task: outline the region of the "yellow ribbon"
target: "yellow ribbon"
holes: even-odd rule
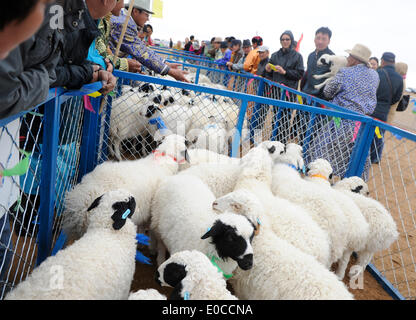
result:
[[[375,133],[378,139],[382,139],[383,138],[381,134],[380,129],[381,128],[377,127],[376,126]]]

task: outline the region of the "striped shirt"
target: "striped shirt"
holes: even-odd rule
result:
[[[138,36],[138,27],[132,17],[130,18],[120,51],[127,56],[129,55],[140,62],[144,66],[162,75],[166,75],[169,71],[170,67],[166,64],[164,59],[155,52],[146,46],[146,45]],[[119,15],[121,16],[112,16],[111,21],[110,43],[109,44],[111,51],[115,52],[118,43],[120,38],[124,23],[127,17],[127,12],[124,8]]]

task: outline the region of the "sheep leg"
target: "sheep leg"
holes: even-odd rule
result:
[[[361,267],[362,268],[356,268],[355,272],[351,272],[351,270],[349,274],[350,278],[352,278],[358,276],[360,273],[364,271],[367,266],[371,261],[373,257],[373,253],[368,251],[365,251],[357,253],[358,255],[357,265]]]
[[[350,260],[351,255],[353,251],[351,250],[346,250],[343,255],[341,259],[338,262],[338,267],[336,271],[336,274],[339,280],[343,280],[345,276],[345,272],[348,264]]]
[[[331,77],[332,76],[332,72],[330,72],[320,75],[314,75],[313,77],[318,80],[320,79],[327,78]]]
[[[163,242],[159,239],[157,242],[157,265],[158,267],[166,261],[166,252],[167,250]]]
[[[322,84],[316,85],[315,84],[315,89],[319,89],[318,90],[325,86],[329,81],[330,79],[329,77],[328,79],[321,83]]]

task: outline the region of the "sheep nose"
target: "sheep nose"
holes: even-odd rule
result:
[[[239,267],[243,270],[248,270],[252,268],[253,264],[253,254],[248,254],[244,256],[243,259],[238,260],[237,262]]]

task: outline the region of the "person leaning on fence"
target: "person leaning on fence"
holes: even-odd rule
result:
[[[266,46],[261,46],[258,48],[259,58],[260,56],[260,61],[256,75],[266,78],[270,80],[272,79],[272,73],[266,71],[266,67],[269,62],[270,54],[269,48]]]
[[[46,5],[52,1],[40,0],[27,0],[7,3],[7,10],[0,11],[0,97],[1,101],[0,112],[0,119],[6,118],[26,109],[34,106],[44,100],[47,96],[49,89],[49,77],[48,70],[45,66],[39,65],[37,67],[25,68],[25,58],[30,49],[34,44],[34,35],[41,26],[45,24],[45,17]],[[13,242],[11,238],[11,232],[9,219],[9,215],[3,206],[0,210],[0,296],[3,292],[3,283],[6,279],[13,256]],[[5,290],[6,294],[10,288],[6,286]]]
[[[384,122],[387,122],[389,113],[393,105],[399,102],[403,93],[403,77],[395,71],[395,55],[390,52],[385,52],[382,57],[380,66],[377,70],[380,79],[380,83],[377,92],[377,104],[375,109],[371,116]],[[384,136],[385,130],[381,129],[380,130],[381,139],[377,134],[374,134],[374,139],[371,148],[371,163],[376,164],[382,160],[382,154],[384,146]]]
[[[223,55],[223,57],[219,59],[215,60],[215,62],[219,64],[221,66],[226,66],[227,62],[229,62],[231,58],[232,52],[228,47],[228,43],[226,41],[222,41],[220,45],[220,49]]]
[[[138,60],[145,67],[161,75],[169,75],[179,81],[189,82],[185,77],[186,72],[178,69],[179,65],[165,62],[165,60],[154,51],[146,46],[146,45],[138,36],[139,29],[143,28],[145,24],[149,19],[149,15],[154,13],[150,9],[150,0],[135,0],[131,16],[128,21],[126,32],[121,44],[120,51],[126,56],[130,55],[134,59]],[[112,52],[115,52],[120,39],[124,24],[127,18],[127,10],[123,9],[118,17],[112,15],[111,22],[110,40],[109,45]]]
[[[369,115],[373,113],[377,103],[377,89],[379,85],[379,77],[376,71],[370,68],[369,63],[371,52],[369,48],[361,44],[356,44],[353,49],[345,51],[350,55],[347,57],[348,63],[346,68],[342,68],[330,82],[325,86],[324,93],[327,98],[334,104],[356,112],[363,115]],[[324,125],[312,141],[307,156],[313,160],[321,158],[328,160],[332,165],[334,175],[343,178],[348,168],[351,154],[357,138],[358,126],[359,124],[352,120],[339,119],[335,118]],[[365,165],[364,178],[367,182],[370,163],[369,156]]]
[[[39,0],[27,0],[23,3],[16,1],[8,4],[8,10],[0,11],[0,119],[7,118],[29,109],[44,101],[48,96],[50,84],[56,80],[55,68],[58,62],[60,49],[62,42],[58,35],[57,30],[52,30],[49,26],[50,15],[44,14],[49,12],[49,5],[45,10],[45,5],[51,1]]]
[[[304,67],[302,55],[295,50],[295,45],[293,33],[288,30],[281,34],[280,38],[281,46],[282,46],[280,50],[272,54],[269,63],[266,67],[266,71],[272,74],[272,80],[276,82],[297,90],[299,82],[302,78],[304,74]],[[282,109],[282,113],[277,134],[277,140],[285,144],[288,142],[289,137],[293,136],[293,129],[290,128],[290,123],[292,112],[290,109]],[[273,108],[275,116],[273,118],[273,129],[276,122],[277,108]],[[295,102],[294,96],[290,94],[292,102]],[[272,70],[270,64],[274,65],[276,70]],[[276,137],[272,137],[274,140]],[[260,124],[262,127],[262,122]]]
[[[258,63],[259,65],[260,59],[258,53],[258,47],[262,46],[263,44],[263,40],[260,36],[256,36],[252,38],[252,49],[247,56],[245,61],[244,64],[244,71],[249,72],[253,74],[257,74]]]
[[[153,39],[152,41],[151,37],[153,33],[153,28],[150,24],[146,24],[143,28],[143,31],[145,35],[144,42],[145,42],[147,46],[154,46]]]
[[[105,59],[109,59],[113,64],[115,69],[135,73],[141,71],[141,64],[137,60],[124,58],[115,57],[109,48],[110,33],[111,27],[111,15],[119,16],[124,5],[123,1],[118,0],[115,8],[102,19],[99,24],[98,28],[100,32],[100,36],[96,38],[95,42],[95,46],[99,54]]]
[[[314,40],[315,46],[315,50],[309,54],[307,62],[307,69],[301,81],[301,91],[308,94],[324,100],[327,100],[323,92],[324,88],[316,89],[315,86],[320,84],[326,79],[315,79],[314,75],[321,75],[330,72],[330,66],[325,64],[318,67],[318,63],[323,54],[334,55],[333,51],[328,48],[332,37],[332,31],[326,27],[321,27],[316,31]],[[307,130],[310,118],[310,113],[304,112],[298,110],[294,122],[295,130],[298,136],[299,145],[303,145],[306,131]],[[318,130],[323,124],[324,118],[317,114],[314,127]]]
[[[242,49],[241,48],[242,43],[241,40],[235,39],[234,39],[231,44],[231,48],[230,49],[232,53],[231,56],[230,61],[226,63],[227,68],[231,71],[232,71],[232,66],[234,63],[238,63],[238,61],[242,58],[244,54]]]

